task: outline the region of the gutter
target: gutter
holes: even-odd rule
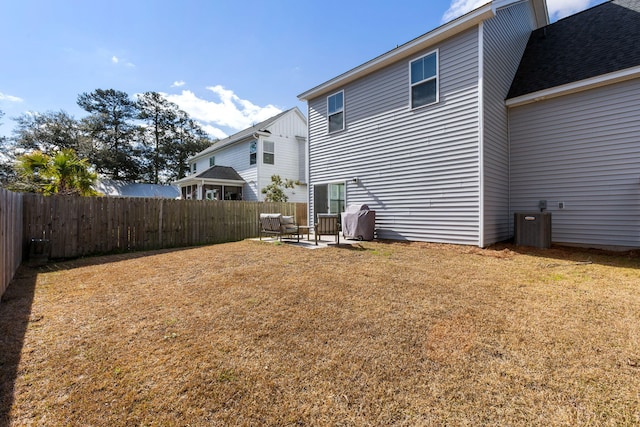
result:
[[[544,100],[584,91],[637,78],[640,78],[640,66],[629,68],[570,83],[534,92],[509,99],[504,102],[507,107],[516,107]]]

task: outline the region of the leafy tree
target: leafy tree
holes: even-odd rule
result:
[[[9,144],[8,138],[0,135],[0,186],[5,186],[9,183],[15,179],[15,172],[12,166],[13,158]],[[4,112],[0,111],[0,119],[4,116]]]
[[[295,187],[293,186],[300,182],[287,179],[283,181],[279,175],[271,175],[271,183],[262,189],[261,192],[266,195],[264,200],[267,202],[285,202],[288,200],[288,196],[285,193],[284,189],[291,189]]]
[[[97,89],[93,92],[80,94],[77,101],[78,105],[91,114],[82,121],[84,127],[93,140],[93,161],[98,171],[113,179],[120,180],[139,180],[141,167],[140,151],[136,147],[135,137],[137,128],[133,121],[139,115],[136,103],[124,92],[111,89]]]
[[[169,101],[158,92],[147,92],[137,97],[137,103],[139,112],[138,118],[147,124],[142,130],[142,139],[143,143],[147,149],[146,153],[148,156],[148,172],[146,180],[153,183],[159,183],[161,180],[161,174],[166,173],[168,162],[168,156],[174,155],[172,147],[174,140],[174,128],[179,112],[179,107],[175,104]]]
[[[97,174],[91,170],[90,165],[86,159],[80,159],[73,149],[63,149],[50,156],[38,150],[23,155],[18,158],[17,169],[19,180],[23,190],[29,190],[48,194],[81,195],[86,196],[98,194],[92,187],[97,179]]]
[[[174,131],[172,143],[164,147],[166,151],[163,153],[167,158],[168,178],[171,181],[181,179],[188,175],[189,169],[189,165],[187,159],[191,156],[198,153],[211,145],[213,142],[209,137],[195,121],[189,117],[186,112],[179,110],[174,123]]]
[[[14,119],[17,124],[13,131],[15,144],[16,148],[25,151],[29,151],[38,150],[44,152],[50,152],[65,149],[72,149],[76,151],[80,157],[88,157],[90,154],[90,143],[82,131],[80,124],[74,117],[62,110],[58,112],[51,112],[31,114],[24,114]]]

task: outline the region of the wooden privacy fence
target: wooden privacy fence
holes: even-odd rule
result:
[[[277,203],[233,201],[173,200],[167,199],[52,196],[46,197],[34,194],[24,194],[23,244],[28,245],[31,239],[45,239],[50,241],[50,258],[68,258],[103,253],[133,251],[180,247],[236,241],[259,235],[258,220],[260,213],[281,213],[285,215],[295,215],[299,224],[306,224],[307,212],[306,203]]]
[[[2,296],[13,277],[22,260],[23,242],[22,234],[23,224],[23,195],[10,192],[0,188],[0,296]]]

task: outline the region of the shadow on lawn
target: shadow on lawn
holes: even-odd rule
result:
[[[615,251],[598,249],[554,245],[549,249],[541,249],[532,247],[518,246],[512,243],[498,243],[483,249],[475,246],[458,246],[466,249],[468,253],[472,254],[492,256],[500,258],[507,257],[509,252],[537,257],[548,260],[551,267],[557,264],[552,261],[566,263],[585,264],[597,264],[610,266],[640,269],[640,250]],[[443,244],[437,243],[423,243],[404,240],[388,240],[376,239],[374,242],[385,245],[423,245],[427,247],[435,247]],[[357,243],[350,245],[337,245],[338,248],[356,251],[373,251],[373,248],[366,248],[361,244]]]
[[[9,414],[14,398],[14,387],[18,372],[18,367],[24,342],[25,335],[29,324],[38,270],[27,267],[21,266],[7,289],[0,302],[0,427],[4,427],[10,424]]]
[[[122,261],[130,260],[181,251],[186,250],[191,250],[203,247],[201,246],[190,246],[192,247],[173,248],[134,252],[126,252],[97,255],[91,255],[84,257],[68,259],[57,259],[51,260],[45,265],[41,267],[39,271],[45,272],[71,270],[72,269],[90,266],[94,266]]]
[[[515,252],[522,255],[528,255],[551,260],[560,261],[578,264],[597,264],[616,267],[620,267],[640,269],[640,251],[636,250],[618,251],[605,250],[601,249],[587,248],[564,246],[554,244],[548,249],[541,249],[532,247],[518,246],[512,243],[500,243],[483,250],[492,251],[502,251],[507,250]]]

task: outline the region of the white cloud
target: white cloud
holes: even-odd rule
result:
[[[552,22],[570,15],[583,10],[587,8],[592,5],[593,1],[591,0],[548,0],[547,4],[549,16],[551,21]]]
[[[131,62],[127,61],[121,62],[123,61],[122,60],[122,59],[114,55],[111,58],[111,62],[115,64],[118,64],[122,62],[124,66],[133,68],[136,65]]]
[[[184,81],[180,80],[178,81],[174,81],[171,87],[180,87],[185,85],[187,83]]]
[[[270,104],[264,107],[258,106],[247,100],[242,99],[233,92],[219,85],[206,87],[218,97],[218,102],[202,99],[189,90],[184,90],[179,94],[165,95],[169,101],[174,102],[194,119],[200,122],[205,130],[215,137],[220,137],[224,132],[218,127],[229,128],[233,131],[240,131],[280,113],[282,110]]]
[[[5,100],[11,102],[23,102],[23,99],[18,97],[2,93],[1,91],[0,94],[0,100]]]
[[[208,134],[218,139],[223,139],[227,137],[228,135],[223,131],[222,130],[211,125],[201,125],[202,129]]]
[[[592,0],[548,0],[547,4],[550,21],[552,22],[583,10],[593,5],[596,1]],[[452,0],[449,8],[444,14],[442,18],[443,23],[448,22],[469,12],[485,4],[490,2],[486,0]]]
[[[448,10],[444,14],[441,21],[444,23],[448,22],[465,14],[485,4],[490,2],[487,0],[453,0]]]

